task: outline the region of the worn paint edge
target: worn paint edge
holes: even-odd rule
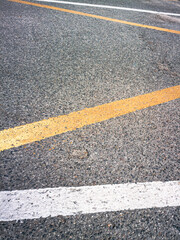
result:
[[[84,187],[68,187],[50,188],[27,190],[5,191],[0,192],[0,221],[10,221],[17,220],[32,219],[61,216],[67,216],[81,214],[90,214],[94,213],[118,211],[129,210],[153,208],[174,207],[180,206],[180,182],[176,181],[171,181],[169,182],[154,182],[132,183],[109,185],[83,186]]]

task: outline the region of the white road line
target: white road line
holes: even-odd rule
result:
[[[91,7],[102,8],[113,9],[122,10],[131,11],[147,13],[156,14],[160,14],[176,16],[180,16],[180,14],[176,13],[161,12],[148,10],[140,9],[129,8],[113,6],[101,5],[93,4],[83,3],[73,2],[53,0],[36,0],[38,1],[45,2],[49,2],[65,4],[72,5],[84,6]]]
[[[54,217],[60,215],[66,216],[69,215],[83,214],[103,212],[126,210],[141,209],[159,207],[157,208],[166,207],[171,207],[180,206],[180,182],[176,181],[172,181],[170,182],[160,182],[132,183],[112,185],[82,186],[84,187],[67,187],[51,188],[28,190],[4,191],[0,192],[0,221],[5,221],[29,219],[33,219],[42,217],[45,218],[49,216]]]

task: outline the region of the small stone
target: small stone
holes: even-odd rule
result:
[[[70,155],[72,156],[70,157],[78,158],[79,159],[83,159],[88,158],[89,154],[89,152],[85,149],[74,149]]]

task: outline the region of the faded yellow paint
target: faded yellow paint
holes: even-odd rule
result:
[[[95,18],[103,20],[115,22],[129,25],[134,26],[146,28],[161,31],[168,32],[178,34],[180,34],[180,31],[174,30],[163,28],[152,26],[141,24],[126,21],[110,18],[101,16],[92,14],[90,14],[82,12],[71,10],[66,9],[52,6],[36,3],[24,1],[18,0],[10,0],[8,1],[15,2],[30,5],[44,8],[49,9],[65,12],[79,15],[84,16]]]
[[[139,110],[152,106],[164,103],[175,99],[180,98],[180,85],[146,94],[123,100],[121,100],[90,108],[75,112],[69,114],[51,118],[37,122],[32,123],[4,130],[0,132],[0,151],[23,145],[37,141],[60,134],[80,128],[84,126],[104,121],[113,118]]]

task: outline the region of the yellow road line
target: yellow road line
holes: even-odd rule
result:
[[[134,26],[146,28],[152,29],[160,31],[168,32],[173,33],[180,34],[180,31],[168,29],[152,26],[141,24],[126,21],[110,18],[101,16],[92,14],[85,13],[77,11],[70,10],[62,8],[52,6],[41,4],[30,2],[18,0],[10,0],[8,1],[15,2],[30,5],[45,8],[60,11],[75,14],[90,17],[99,19],[108,21],[112,21],[115,22],[129,25]]]
[[[164,103],[175,99],[180,98],[180,85],[146,94],[123,100],[121,100],[90,108],[75,112],[69,114],[51,118],[37,122],[32,123],[12,128],[6,130],[0,131],[0,151],[23,145],[37,141],[60,134],[80,128],[84,126],[100,122],[123,115],[152,106]]]

